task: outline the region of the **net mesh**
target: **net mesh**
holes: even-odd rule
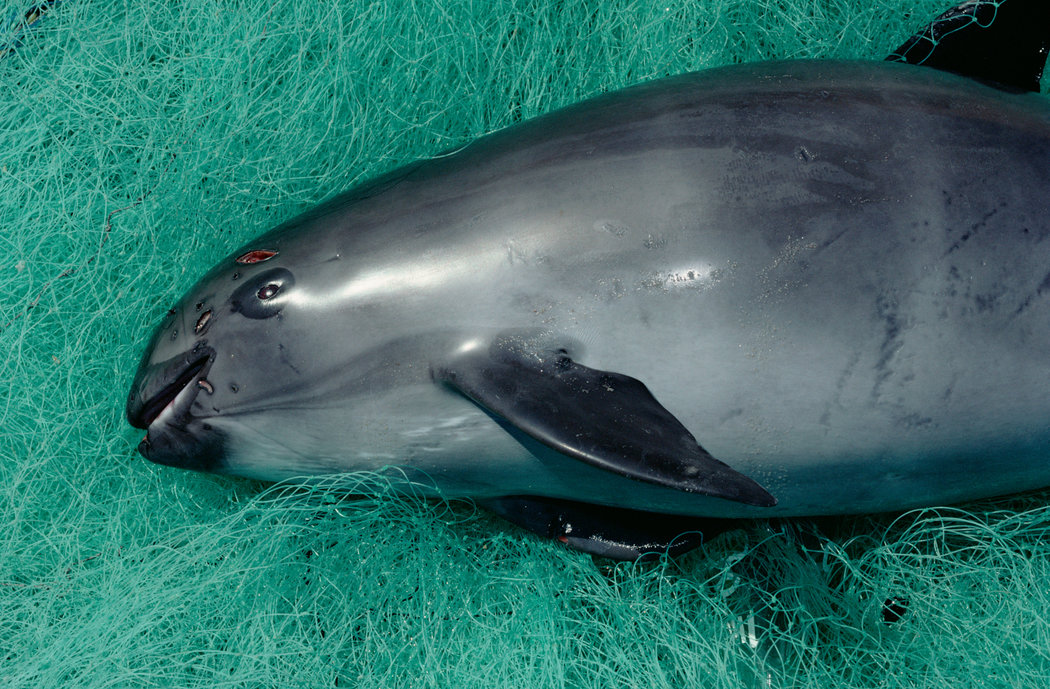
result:
[[[7,687],[545,687],[780,687],[1047,686],[1050,681],[1050,522],[1044,495],[889,517],[749,524],[676,561],[611,565],[521,532],[469,505],[397,496],[376,476],[348,476],[299,491],[148,465],[133,452],[140,435],[122,421],[124,397],[147,334],[170,302],[217,259],[250,237],[360,179],[593,94],[649,78],[735,62],[794,57],[882,57],[943,8],[943,0],[681,0],[572,3],[555,0],[303,3],[248,3],[68,0],[0,5],[0,386],[0,685]],[[348,482],[370,497],[347,498]]]

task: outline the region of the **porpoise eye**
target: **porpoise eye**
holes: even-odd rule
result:
[[[230,298],[231,311],[252,319],[264,319],[277,316],[288,302],[289,292],[295,281],[292,272],[282,267],[275,267],[250,277],[234,291]]]
[[[201,314],[201,315],[196,323],[194,330],[195,334],[201,334],[209,323],[211,316],[212,312],[210,309]]]
[[[268,300],[275,296],[280,289],[280,285],[276,283],[269,283],[263,287],[258,291],[257,295],[260,300]]]

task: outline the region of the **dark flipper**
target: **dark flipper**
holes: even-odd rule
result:
[[[1010,90],[1037,91],[1050,47],[1050,0],[969,0],[945,12],[895,50],[886,60],[928,66],[984,81]]]
[[[617,560],[634,560],[645,555],[666,553],[673,556],[692,550],[702,543],[733,527],[734,522],[727,520],[689,518],[545,498],[515,496],[496,499],[481,504],[511,522],[542,536],[558,540],[584,552]]]
[[[773,506],[777,501],[758,484],[710,455],[678,420],[656,400],[641,381],[620,374],[587,368],[573,361],[564,350],[543,349],[527,339],[504,336],[487,348],[479,348],[432,372],[436,380],[448,384],[519,431],[562,454],[619,475],[684,491],[722,498],[756,506]]]

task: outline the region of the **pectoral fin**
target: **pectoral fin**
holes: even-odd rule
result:
[[[711,456],[669,411],[662,406],[641,381],[621,374],[588,368],[572,360],[564,350],[536,348],[529,340],[509,337],[499,339],[489,347],[472,351],[433,371],[434,380],[450,385],[479,406],[534,439],[564,455],[629,478],[680,490],[760,506],[774,506],[777,500],[754,481]]]
[[[687,552],[725,531],[734,527],[735,523],[729,520],[708,519],[704,520],[568,501],[527,496],[514,496],[484,502],[484,506],[509,521],[544,537],[552,538],[584,552],[617,560],[634,560],[647,555],[667,554],[673,556]]]

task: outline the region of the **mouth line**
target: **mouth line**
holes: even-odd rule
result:
[[[176,399],[187,387],[194,383],[209,361],[210,356],[206,355],[193,362],[176,377],[174,381],[166,386],[152,398],[145,402],[137,420],[141,423],[140,428],[148,429],[156,420]]]

